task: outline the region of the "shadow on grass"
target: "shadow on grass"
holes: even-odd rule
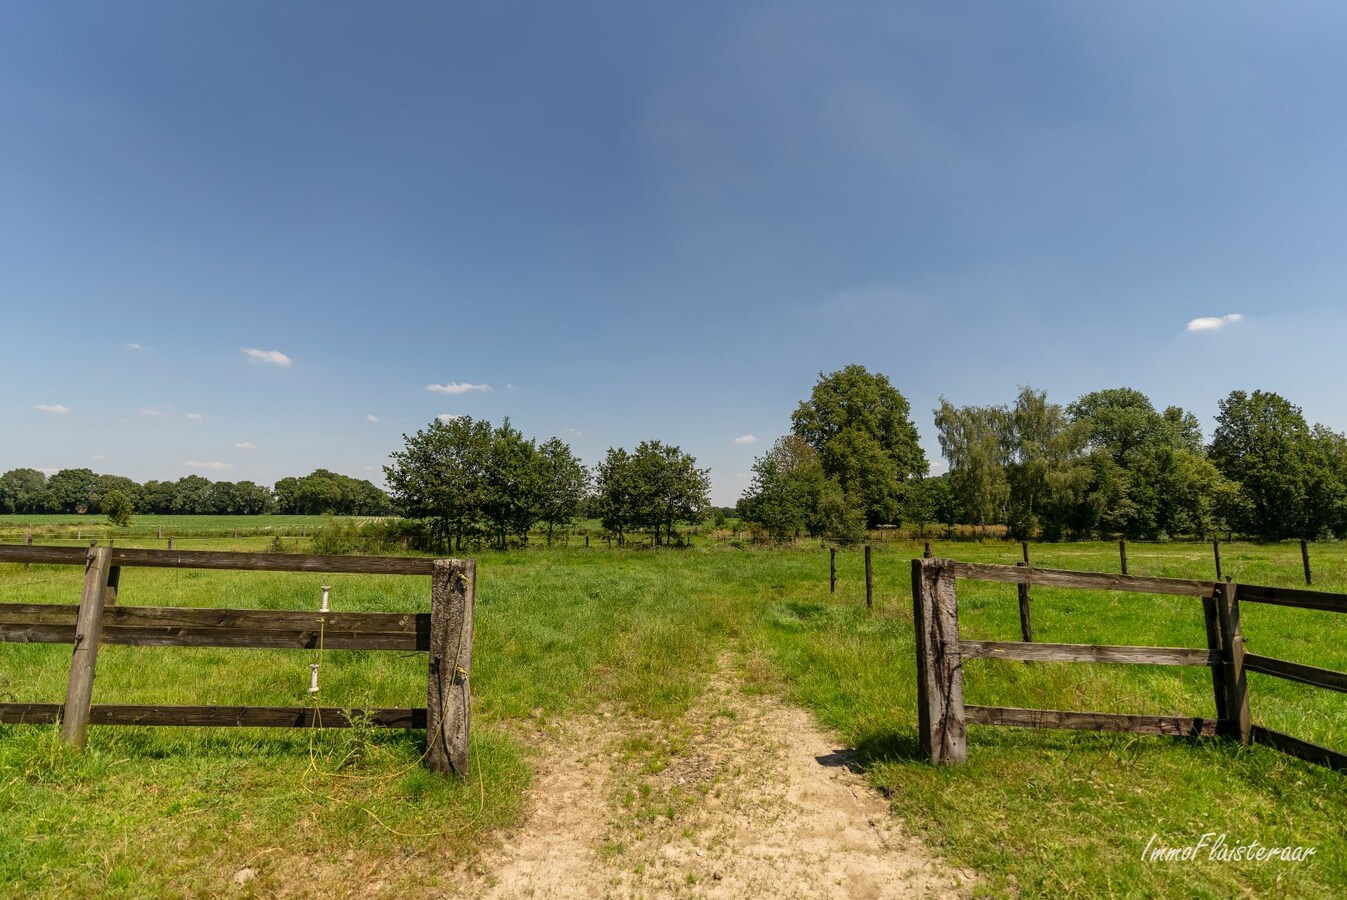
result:
[[[838,750],[823,756],[816,757],[816,761],[822,766],[847,769],[858,774],[863,774],[875,765],[894,762],[929,762],[929,756],[921,749],[918,736],[914,733],[878,732],[864,737],[852,748]]]

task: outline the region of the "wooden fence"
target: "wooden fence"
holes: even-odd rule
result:
[[[315,727],[349,727],[356,721],[382,727],[427,729],[425,765],[432,770],[466,775],[468,770],[470,681],[476,562],[469,560],[384,557],[331,557],[304,555],[128,549],[92,546],[88,548],[0,546],[0,562],[84,566],[85,572],[80,606],[49,604],[0,604],[0,642],[70,643],[74,647],[65,703],[0,703],[0,723],[61,724],[64,740],[77,747],[85,744],[87,725]],[[428,653],[427,707],[345,710],[341,708],[105,705],[91,703],[99,644],[158,646],[423,651]],[[409,613],[294,611],[206,608],[121,606],[116,602],[123,567],[140,567],[429,576],[431,580],[431,613]]]
[[[956,562],[948,559],[912,559],[914,618],[917,645],[918,703],[921,748],[937,765],[966,762],[966,725],[994,725],[1192,736],[1218,735],[1244,743],[1258,742],[1315,763],[1347,771],[1347,755],[1251,722],[1247,673],[1254,672],[1347,693],[1347,674],[1245,652],[1239,604],[1250,602],[1347,613],[1347,595],[1219,582],[1078,572]],[[1070,588],[1191,596],[1203,602],[1207,649],[960,640],[956,583],[958,579]],[[963,700],[963,661],[987,659],[1206,666],[1211,670],[1216,718],[1143,715],[966,705]]]

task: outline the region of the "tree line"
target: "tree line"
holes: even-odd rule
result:
[[[394,508],[388,495],[370,482],[320,469],[306,476],[283,478],[270,488],[248,481],[212,481],[196,474],[173,481],[149,481],[142,484],[122,476],[99,474],[87,468],[61,469],[49,477],[37,469],[19,468],[0,475],[0,513],[67,514],[85,513],[104,514],[123,520],[136,513],[165,514],[218,514],[241,515],[272,513],[297,514],[378,515],[390,514]]]
[[[1272,540],[1290,537],[1321,539],[1347,534],[1347,436],[1322,425],[1309,425],[1298,407],[1276,393],[1233,391],[1220,403],[1215,432],[1205,445],[1196,416],[1173,405],[1160,411],[1140,390],[1120,388],[1090,392],[1065,405],[1049,402],[1045,392],[1023,387],[1012,403],[994,406],[956,406],[943,397],[932,414],[947,472],[930,478],[903,396],[882,376],[851,366],[821,378],[813,393],[792,415],[792,430],[754,463],[754,480],[737,505],[742,518],[779,540],[806,534],[850,542],[878,523],[1001,526],[1014,538],[1079,539],[1119,536],[1142,539],[1236,533]]]
[[[709,507],[709,471],[697,468],[693,456],[655,440],[641,442],[634,451],[612,447],[593,473],[576,458],[568,444],[555,437],[541,443],[525,436],[506,419],[500,426],[466,416],[445,421],[437,419],[414,435],[404,435],[405,448],[391,454],[391,464],[385,467],[386,482],[400,514],[429,523],[431,548],[457,550],[485,539],[503,549],[511,537],[526,544],[533,529],[541,527],[550,543],[555,529],[585,514],[599,519],[621,545],[633,531],[647,531],[656,545],[675,540],[677,524],[700,521]]]

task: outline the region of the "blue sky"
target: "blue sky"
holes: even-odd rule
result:
[[[1347,428],[1340,343],[1347,330],[1347,7],[1329,3],[640,3],[9,3],[0,15],[0,469],[86,467],[143,480],[190,475],[268,483],[323,467],[379,482],[388,454],[438,414],[510,419],[528,435],[565,438],[586,462],[649,437],[680,445],[712,470],[714,501],[729,504],[820,374],[857,362],[887,375],[909,400],[929,458],[939,460],[931,411],[943,394],[956,404],[1008,403],[1025,383],[1063,404],[1090,390],[1127,385],[1197,413],[1209,436],[1218,402],[1234,389],[1278,391],[1331,428]]]

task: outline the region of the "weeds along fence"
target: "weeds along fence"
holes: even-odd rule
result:
[[[0,546],[0,562],[83,566],[85,570],[80,605],[36,604],[0,604],[0,642],[63,643],[74,647],[65,703],[0,703],[0,723],[60,724],[65,742],[83,748],[88,725],[293,727],[306,728],[350,727],[357,722],[380,727],[427,729],[425,764],[430,770],[467,776],[470,723],[469,702],[476,568],[473,560],[388,557],[345,557],[137,549]],[[428,653],[427,706],[423,708],[377,708],[352,710],[318,707],[181,706],[92,704],[92,692],[99,644],[154,646],[420,651]],[[116,601],[123,567],[430,576],[431,613],[346,612],[123,606]]]
[[[1339,692],[1347,692],[1347,674],[1245,652],[1239,605],[1243,602],[1347,613],[1347,595],[1231,583],[1092,573],[958,562],[947,559],[925,558],[911,560],[917,659],[920,746],[934,764],[955,764],[967,761],[966,725],[977,725],[1107,731],[1154,735],[1219,736],[1246,744],[1257,742],[1305,760],[1340,770],[1347,770],[1347,755],[1251,722],[1247,673],[1255,672]],[[1207,649],[1038,643],[1023,641],[960,640],[956,584],[959,579],[1054,587],[1190,596],[1203,603]],[[1206,666],[1211,670],[1216,718],[1125,714],[968,705],[963,702],[963,662],[974,659]]]

